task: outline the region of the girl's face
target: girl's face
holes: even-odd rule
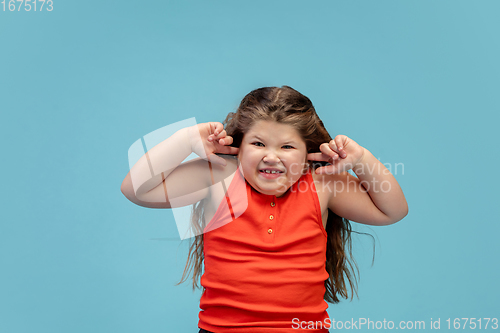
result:
[[[294,183],[298,181],[303,174],[307,169],[307,149],[305,143],[297,131],[292,126],[271,121],[258,121],[252,126],[248,132],[244,134],[240,147],[238,157],[241,163],[240,168],[246,180],[254,189],[263,194],[269,195],[282,196]]]

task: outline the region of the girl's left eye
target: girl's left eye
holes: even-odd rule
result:
[[[290,145],[284,145],[283,148],[288,149],[293,149],[294,147]]]

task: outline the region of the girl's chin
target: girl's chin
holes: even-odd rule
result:
[[[258,184],[257,182],[256,186],[251,186],[260,193],[266,195],[273,195],[279,197],[283,195],[288,189],[283,185],[277,184],[274,186],[269,186],[269,184]]]
[[[260,193],[264,195],[280,197],[284,195],[286,191],[285,192],[281,191],[257,191]]]

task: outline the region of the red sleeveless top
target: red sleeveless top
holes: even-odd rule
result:
[[[324,282],[329,276],[325,268],[327,235],[322,223],[320,206],[310,170],[281,197],[266,195],[257,192],[247,183],[238,168],[223,201],[206,227],[204,235],[204,256],[205,270],[200,283],[205,289],[200,301],[199,327],[216,333],[235,332],[294,332],[298,331],[317,332],[328,332],[330,320],[326,310],[328,306],[324,299],[325,289]]]

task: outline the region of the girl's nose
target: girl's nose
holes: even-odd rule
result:
[[[278,156],[276,154],[272,153],[268,153],[263,157],[263,161],[266,163],[272,164],[276,164],[280,162],[280,160]]]

